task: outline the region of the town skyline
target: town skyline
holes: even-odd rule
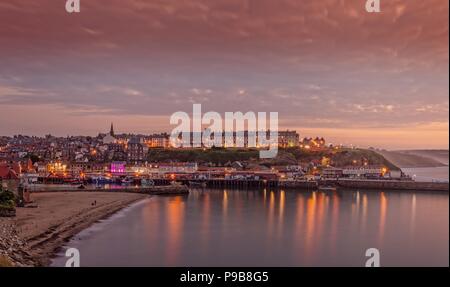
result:
[[[0,137],[28,136],[33,137],[44,137],[48,135],[61,138],[70,137],[96,137],[100,135],[104,135],[109,133],[110,124],[114,124],[114,133],[117,135],[127,135],[146,136],[162,134],[166,134],[170,135],[171,130],[175,127],[174,125],[170,126],[167,130],[152,130],[143,128],[138,131],[134,130],[124,130],[114,122],[110,122],[102,128],[99,127],[96,132],[84,133],[58,133],[46,132],[38,134],[36,133],[24,133],[0,134]],[[365,145],[350,141],[344,137],[328,137],[318,132],[314,132],[314,129],[308,129],[309,133],[303,133],[302,130],[291,128],[280,127],[279,131],[297,131],[301,139],[306,138],[314,138],[319,137],[326,138],[328,143],[336,145],[351,146],[366,148],[375,148],[391,150],[411,149],[434,149],[438,150],[440,149],[449,150],[448,143],[447,146],[443,145],[441,146],[437,145],[419,146],[411,145],[410,147],[406,146],[389,146],[384,144],[380,145],[370,144]]]

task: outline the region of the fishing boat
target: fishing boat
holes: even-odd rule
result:
[[[93,177],[92,178],[92,182],[97,185],[107,184],[112,183],[112,182],[111,178],[102,176],[95,176]]]
[[[127,177],[121,180],[121,182],[122,185],[129,185],[133,183],[134,181],[134,179],[129,177]]]

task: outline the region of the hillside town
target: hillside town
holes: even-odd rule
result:
[[[109,132],[100,134],[95,137],[85,136],[57,137],[49,135],[40,137],[18,135],[13,137],[0,137],[0,178],[4,180],[24,179],[28,182],[41,183],[80,184],[86,181],[100,183],[114,183],[123,184],[141,182],[146,179],[201,179],[211,178],[246,179],[250,178],[290,180],[311,180],[323,178],[399,178],[405,175],[400,172],[378,160],[374,162],[363,156],[353,156],[348,164],[333,161],[333,155],[345,153],[346,147],[327,144],[325,138],[300,138],[298,131],[279,131],[278,136],[278,145],[281,150],[285,149],[300,154],[297,158],[267,162],[261,161],[254,157],[235,157],[240,151],[251,150],[251,148],[240,149],[231,147],[220,149],[212,149],[222,153],[222,161],[216,159],[213,151],[208,159],[192,156],[189,161],[182,161],[176,154],[168,158],[158,158],[155,154],[178,150],[170,146],[169,134],[165,133],[148,135],[116,134],[112,123]],[[180,149],[188,152],[207,153],[206,149],[203,147],[198,149]]]

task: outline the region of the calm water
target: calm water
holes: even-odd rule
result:
[[[365,262],[365,249],[373,247],[379,248],[381,255],[381,264],[385,266],[449,266],[449,194],[422,193],[343,191],[332,193],[283,191],[194,190],[188,196],[152,197],[124,210],[84,231],[66,245],[80,249],[82,266],[363,266]],[[60,253],[53,262],[53,266],[64,266],[65,258]]]

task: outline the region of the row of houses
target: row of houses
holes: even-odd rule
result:
[[[111,132],[102,139],[105,144],[118,144],[124,146],[137,141],[143,146],[150,148],[173,148],[174,144],[170,139],[170,135],[166,133],[156,134],[144,136],[135,136],[130,139],[121,139],[115,136]],[[221,138],[218,145],[225,147],[240,147],[263,146],[258,136],[247,131],[240,132],[242,133],[236,132],[229,133],[231,140],[227,138],[228,134],[224,132],[221,133]],[[286,148],[289,147],[298,147],[300,144],[300,135],[295,131],[285,130],[287,131],[278,131],[278,146]],[[197,135],[193,132],[187,134],[188,139],[184,140],[181,132],[176,140],[179,141],[178,147],[194,147],[194,140]],[[203,139],[205,132],[203,132],[198,135],[199,138]],[[270,138],[270,131],[268,131],[266,137],[266,138]],[[205,147],[203,143],[200,147]],[[214,140],[212,136],[209,139]],[[255,144],[251,144],[253,140]]]
[[[174,141],[176,142],[171,142],[170,135],[166,133],[162,134],[156,134],[143,137],[143,143],[150,148],[170,148],[177,147],[181,148],[204,147],[209,145],[204,142],[205,138],[209,141],[218,143],[212,145],[231,148],[229,147],[264,147],[265,145],[263,139],[260,139],[257,133],[248,131],[236,132],[220,132],[214,133],[206,130],[203,132],[196,133],[192,132],[186,134],[180,133]],[[278,147],[298,147],[300,143],[300,135],[295,131],[291,131],[288,130],[284,131],[278,131]],[[194,143],[196,138],[200,139],[201,143],[199,146],[195,146]],[[270,139],[270,131],[266,132],[265,139]],[[218,135],[221,139],[214,139],[214,135]]]
[[[116,161],[125,161],[136,164],[146,162],[148,158],[149,149],[154,148],[163,148],[161,149],[173,148],[169,134],[165,133],[147,135],[115,134],[113,124],[112,123],[108,133],[102,133],[95,137],[87,136],[80,136],[58,137],[50,135],[43,137],[25,136],[19,135],[12,137],[0,137],[0,160],[19,160],[32,157],[34,163],[37,161],[46,163],[58,161],[72,163],[100,163]],[[302,147],[309,148],[310,146],[317,147],[324,146],[326,141],[322,138],[312,138],[300,139],[298,132],[291,130],[278,131],[278,143],[279,147]],[[234,132],[232,135],[232,141],[225,144],[225,137],[222,133],[222,142],[224,147],[235,147],[240,146],[242,139],[245,147],[251,147],[250,133],[246,130],[243,134]],[[192,142],[194,134],[190,133]],[[243,135],[243,139],[239,138]]]
[[[20,161],[1,161],[0,164],[0,179],[3,180],[12,180],[17,179],[19,178],[21,173],[26,172],[35,172],[35,167],[32,163],[30,159],[26,160]]]
[[[365,166],[353,166],[340,168],[332,167],[328,167],[322,170],[321,176],[324,178],[354,178],[377,179],[385,177],[394,178],[400,178],[406,176],[400,171],[392,171],[384,166],[378,165],[369,165]]]

